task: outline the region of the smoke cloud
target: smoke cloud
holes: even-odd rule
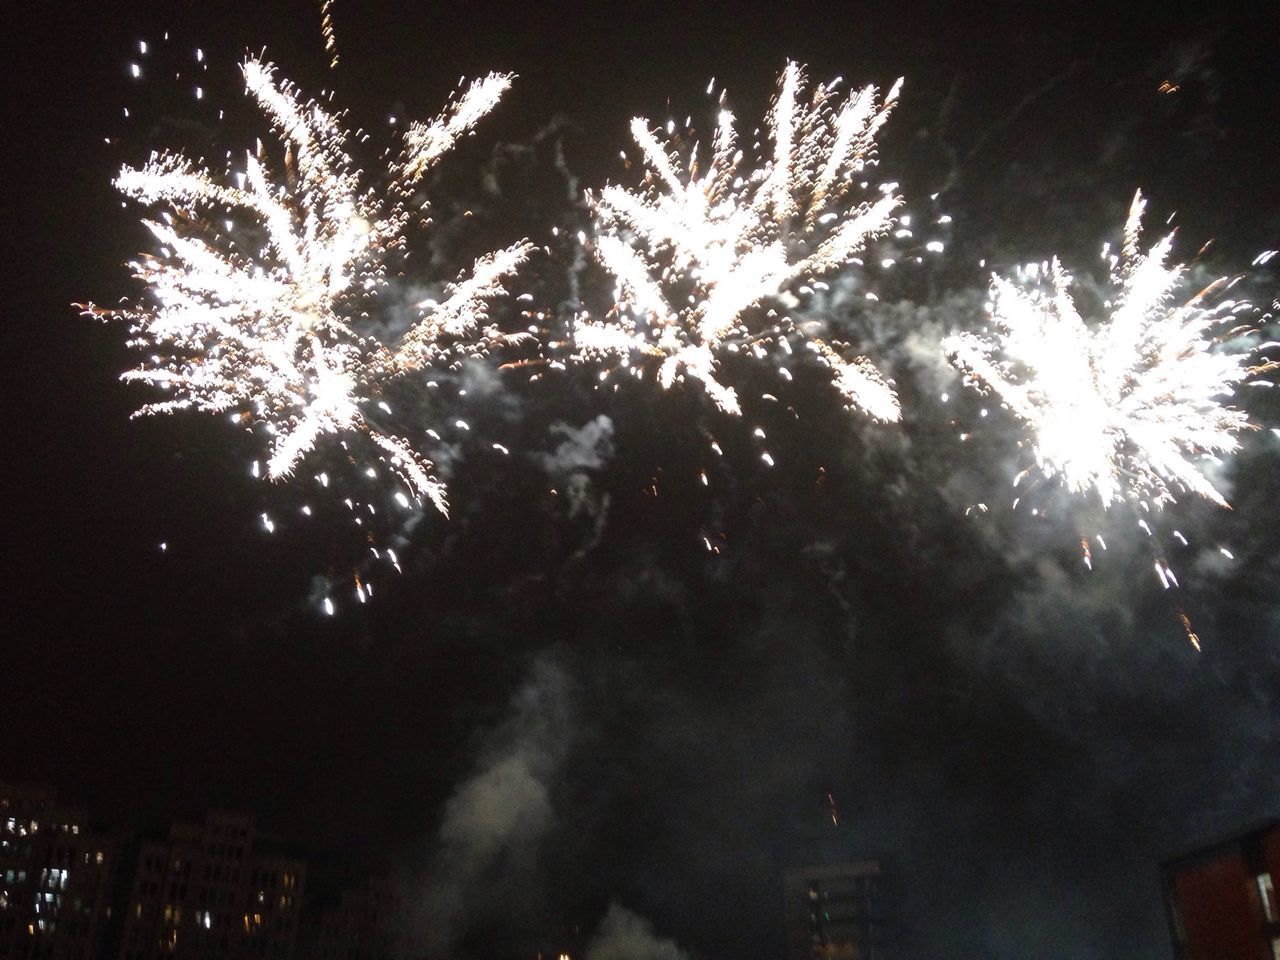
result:
[[[551,789],[570,744],[571,683],[551,651],[535,659],[528,677],[512,699],[506,720],[484,738],[471,775],[458,785],[445,806],[443,819],[423,886],[415,897],[413,941],[425,945],[433,956],[440,955],[467,934],[472,925],[485,919],[485,910],[501,903],[509,913],[513,902],[527,902],[523,889],[537,887],[537,853],[539,844],[555,822]]]
[[[657,935],[652,923],[616,903],[612,902],[587,949],[586,960],[689,960],[689,955],[678,947],[674,941]]]

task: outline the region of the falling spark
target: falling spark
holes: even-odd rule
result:
[[[326,51],[330,57],[330,68],[336,68],[339,60],[332,15],[333,0],[321,0],[322,33]]]
[[[592,201],[594,225],[592,252],[617,281],[617,307],[603,321],[583,314],[574,322],[577,357],[646,357],[658,360],[658,382],[666,389],[686,377],[699,381],[718,408],[733,415],[742,413],[736,390],[717,379],[718,354],[779,335],[756,327],[747,315],[750,308],[799,282],[850,264],[869,240],[888,231],[900,199],[888,189],[874,202],[849,202],[853,179],[872,162],[875,137],[895,103],[901,80],[878,102],[876,87],[867,86],[840,102],[833,82],[806,94],[802,67],[788,63],[768,119],[773,156],[760,158],[754,170],[745,167],[732,112],[722,108],[708,149],[696,144],[685,154],[658,137],[647,119],[635,118],[630,127],[648,170],[640,188],[607,187]],[[846,359],[829,346],[811,340],[818,358],[832,371],[832,381],[847,402],[879,420],[897,421],[900,409],[892,387],[867,358]]]
[[[388,408],[378,395],[387,381],[427,366],[480,355],[504,339],[487,321],[487,300],[503,294],[502,280],[523,262],[532,248],[526,241],[477,259],[471,274],[446,288],[444,302],[420,306],[418,319],[392,348],[359,333],[355,325],[362,298],[385,284],[383,253],[402,247],[411,216],[407,198],[434,161],[493,106],[511,77],[494,75],[476,82],[431,123],[415,123],[408,131],[385,198],[367,186],[346,150],[347,132],[315,101],[302,102],[292,85],[275,79],[272,65],[251,58],[242,66],[246,86],[283,142],[286,175],[276,180],[256,153],[247,154],[235,187],[227,185],[180,154],[158,153],[141,168],[123,167],[115,186],[131,198],[170,208],[157,219],[144,221],[162,248],[131,265],[150,290],[152,304],[112,311],[85,306],[87,314],[123,317],[130,325],[131,345],[147,352],[147,360],[122,378],[155,386],[170,396],[144,405],[135,415],[165,413],[191,408],[218,413],[234,408],[237,421],[260,424],[273,439],[265,470],[272,480],[288,477],[322,436],[356,431],[366,436],[413,492],[447,513],[444,485],[406,439],[383,431],[366,417],[368,407]],[[265,233],[266,244],[255,258],[244,255],[213,225],[231,211]]]
[[[1180,607],[1176,610],[1176,614],[1183,628],[1188,640],[1198,653],[1202,651],[1200,639],[1194,631],[1190,620],[1187,614]]]
[[[1199,458],[1236,451],[1239,433],[1249,426],[1245,412],[1225,405],[1235,386],[1251,374],[1242,354],[1217,351],[1208,333],[1240,306],[1228,301],[1211,308],[1206,301],[1227,284],[1220,280],[1180,306],[1166,303],[1185,268],[1167,264],[1173,237],[1168,235],[1145,253],[1138,251],[1144,202],[1138,193],[1129,213],[1121,256],[1114,261],[1108,317],[1092,325],[1080,316],[1070,293],[1072,279],[1056,258],[1043,270],[1034,264],[1023,272],[1032,279],[1046,273],[1051,289],[1019,286],[999,277],[993,277],[991,319],[994,330],[986,336],[964,333],[948,337],[944,345],[972,385],[992,391],[1028,426],[1037,467],[1049,478],[1059,477],[1072,493],[1096,492],[1105,506],[1122,501],[1158,508],[1174,501],[1176,492],[1189,491],[1225,507],[1227,501],[1197,467]]]

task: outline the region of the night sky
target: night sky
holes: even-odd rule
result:
[[[1175,212],[1177,258],[1195,261],[1191,280],[1249,271],[1241,289],[1265,310],[1280,293],[1274,270],[1249,261],[1280,242],[1280,25],[1272,4],[1130,4],[1120,20],[1071,4],[848,3],[747,6],[335,2],[340,66],[330,71],[314,2],[213,4],[41,4],[42,22],[6,31],[5,365],[5,638],[0,669],[0,779],[51,783],[106,824],[148,830],[222,806],[256,811],[263,827],[358,875],[394,875],[443,953],[513,957],[571,927],[588,941],[613,904],[638,916],[615,939],[669,938],[690,955],[725,960],[783,955],[781,874],[788,865],[878,855],[886,869],[895,957],[1164,959],[1170,952],[1157,875],[1161,860],[1280,812],[1280,441],[1263,428],[1219,474],[1235,509],[1180,503],[1160,523],[1189,537],[1170,557],[1184,587],[1163,592],[1132,514],[1096,509],[1044,484],[1034,493],[1048,517],[1011,510],[1018,423],[960,386],[936,346],[947,331],[979,327],[988,271],[1059,254],[1086,275],[1140,186],[1150,201],[1151,240]],[[843,410],[810,376],[784,394],[747,364],[728,368],[749,403],[741,420],[719,414],[694,383],[664,394],[649,380],[600,391],[592,368],[546,373],[465,369],[466,401],[427,414],[470,422],[437,452],[454,508],[378,534],[398,546],[405,574],[365,562],[364,532],[309,482],[271,485],[250,475],[256,440],[209,415],[128,419],[147,394],[116,379],[132,362],[120,328],[79,317],[71,303],[141,295],[124,262],[149,246],[135,204],[123,209],[110,178],[162,146],[219,159],[269,131],[240,97],[236,65],[262,49],[305,92],[327,89],[371,137],[358,156],[370,171],[393,136],[386,119],[434,116],[460,77],[514,70],[516,87],[429,184],[437,224],[423,282],[447,278],[476,253],[528,236],[551,247],[512,288],[563,319],[570,296],[568,240],[587,220],[578,191],[637,179],[622,163],[630,117],[709,116],[705,85],[715,76],[749,131],[788,57],[808,64],[811,78],[906,85],[881,141],[879,177],[901,181],[907,211],[924,223],[949,213],[945,256],[860,278],[878,302],[838,282],[811,307],[894,375],[905,421],[881,426]],[[1241,397],[1262,427],[1280,426],[1280,402],[1258,388]],[[582,300],[607,309],[610,284],[590,268],[578,272]],[[1097,531],[1111,547],[1084,570],[1077,542]],[[355,570],[376,584],[373,603],[355,602]],[[1183,607],[1204,645],[1197,654],[1176,621]],[[333,445],[308,463],[342,472]],[[595,960],[634,956],[599,940]],[[510,302],[494,315],[521,326]]]

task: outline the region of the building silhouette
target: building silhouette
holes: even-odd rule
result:
[[[344,891],[337,903],[324,911],[319,919],[314,960],[394,960],[405,954],[405,932],[402,928],[401,897],[393,884],[372,878],[362,889]]]
[[[107,948],[112,912],[112,901],[120,844],[114,836],[90,827],[85,810],[58,805],[56,792],[51,788],[0,784],[0,960],[98,960]]]
[[[1162,883],[1176,960],[1277,960],[1280,956],[1280,904],[1277,900],[1276,884],[1280,882],[1280,821],[1272,821],[1176,858],[1162,865]]]
[[[881,865],[877,859],[856,862],[796,867],[787,870],[784,876],[785,918],[788,960],[883,960],[884,922]]]
[[[289,960],[294,954],[306,872],[306,862],[257,836],[254,818],[250,814],[210,812],[201,825],[174,824],[167,838],[141,841],[131,891],[124,913],[118,960],[180,960],[184,958]]]

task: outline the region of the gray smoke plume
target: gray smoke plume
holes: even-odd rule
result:
[[[562,490],[568,503],[569,518],[585,517],[591,525],[587,540],[574,554],[575,559],[582,557],[598,544],[603,534],[611,500],[608,492],[597,492],[592,474],[602,469],[614,454],[614,424],[607,415],[601,414],[577,429],[562,422],[553,423],[548,432],[565,438],[551,453],[536,453],[532,456]]]
[[[570,729],[570,683],[552,651],[542,655],[533,663],[528,680],[512,698],[508,718],[484,739],[472,775],[458,786],[444,808],[444,816],[424,882],[412,911],[414,918],[413,940],[424,945],[431,956],[442,955],[480,919],[483,905],[503,898],[482,895],[484,890],[509,890],[532,886],[538,845],[555,821],[550,787],[568,753]]]
[[[573,427],[563,422],[556,422],[549,429],[550,434],[565,437],[551,454],[539,453],[532,455],[552,477],[565,477],[587,470],[600,470],[613,455],[614,424],[606,414],[601,414],[579,427]]]
[[[673,940],[658,936],[651,922],[626,909],[615,902],[611,904],[587,949],[586,960],[688,960],[688,954],[677,946]]]

